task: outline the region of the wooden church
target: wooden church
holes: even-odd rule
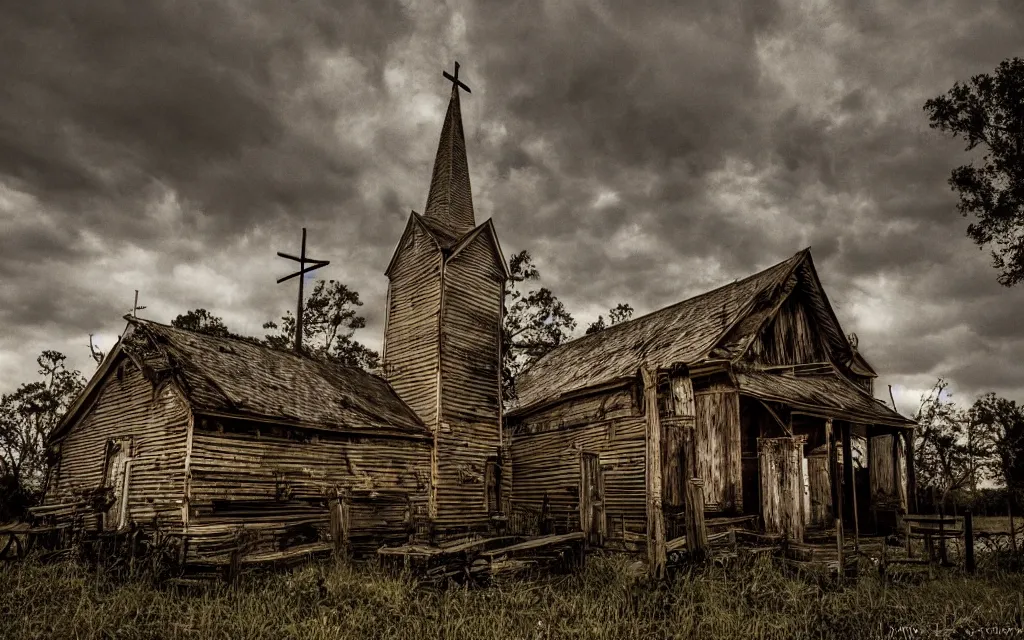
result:
[[[53,468],[40,517],[98,532],[147,527],[180,541],[182,558],[193,562],[258,561],[338,547],[368,551],[381,545],[497,531],[518,534],[583,531],[591,545],[658,550],[698,520],[746,520],[770,532],[799,539],[806,528],[885,522],[913,505],[912,423],[872,397],[874,371],[844,334],[829,304],[807,250],[748,278],[560,346],[541,359],[518,382],[518,406],[503,415],[501,396],[503,292],[509,273],[491,220],[477,224],[471,194],[457,69],[440,137],[425,210],[411,213],[386,272],[389,283],[381,377],[236,339],[201,335],[130,317],[128,328],[48,442]]]

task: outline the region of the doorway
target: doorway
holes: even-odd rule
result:
[[[594,546],[602,546],[606,535],[606,518],[603,474],[600,468],[599,455],[591,453],[582,453],[581,460],[580,507],[580,522],[582,531],[586,534],[588,543]]]
[[[112,491],[112,502],[103,516],[103,529],[109,531],[117,530],[125,524],[127,508],[127,491],[130,468],[130,455],[131,443],[130,439],[108,440],[103,486]]]

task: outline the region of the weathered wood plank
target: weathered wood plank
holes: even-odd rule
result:
[[[766,534],[781,535],[800,542],[803,538],[803,519],[801,506],[803,493],[801,464],[802,456],[801,450],[803,445],[794,438],[758,438],[760,464],[762,511]]]
[[[662,506],[661,439],[661,430],[658,403],[657,372],[652,368],[646,367],[641,370],[644,387],[644,404],[647,427],[646,446],[646,480],[647,492],[646,505],[648,532],[647,540],[649,568],[652,576],[658,579],[665,577],[666,560],[664,520]]]

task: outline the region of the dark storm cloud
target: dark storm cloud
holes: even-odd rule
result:
[[[1019,50],[1020,12],[1009,5],[950,4],[848,3],[837,12],[826,3],[764,4],[759,16],[745,16],[734,7],[630,5],[615,9],[593,3],[520,2],[478,13],[471,31],[488,77],[487,110],[517,134],[497,160],[502,178],[508,169],[533,170],[538,191],[559,183],[561,201],[538,217],[530,197],[514,193],[512,210],[538,224],[518,225],[503,237],[520,246],[535,246],[534,254],[558,276],[553,286],[572,302],[604,309],[623,299],[646,311],[771,264],[810,244],[848,330],[860,329],[880,366],[919,386],[977,351],[1006,362],[994,338],[1021,339],[1010,327],[1012,312],[986,314],[977,308],[1013,309],[1023,296],[997,287],[988,261],[971,247],[945,181],[952,167],[963,163],[962,146],[929,129],[920,105],[958,80],[988,70]],[[856,297],[843,292],[880,276],[889,292],[884,309],[865,306],[883,292],[871,285]],[[993,381],[966,367],[954,382],[972,394]],[[523,149],[533,140],[545,140],[555,158],[537,159]],[[590,206],[598,189],[618,194],[616,204],[596,211]],[[641,252],[621,254],[627,239],[646,244]],[[718,267],[707,273],[690,261],[696,258]],[[621,233],[637,221],[647,234]],[[666,264],[680,267],[678,276],[665,278]],[[723,190],[743,197],[732,203],[720,197]],[[914,311],[926,305],[934,310],[926,317]],[[948,330],[968,322],[963,336]],[[535,236],[518,235],[516,229],[532,229]],[[648,180],[626,180],[639,172]]]
[[[335,106],[314,101],[301,115],[306,132],[286,113],[286,98],[310,82],[307,58],[313,48],[344,49],[374,71],[367,76],[377,80],[388,41],[412,27],[395,3],[335,3],[304,1],[287,3],[123,2],[102,0],[88,3],[42,2],[6,2],[0,12],[0,73],[4,78],[0,135],[0,171],[21,189],[54,206],[71,209],[90,223],[118,224],[122,234],[143,235],[146,229],[132,224],[144,202],[145,188],[150,181],[162,182],[215,221],[220,232],[240,231],[257,220],[297,209],[320,209],[352,196],[356,159],[325,147],[306,131],[339,115]]]
[[[165,321],[188,308],[211,307],[238,330],[259,334],[262,321],[280,316],[294,292],[271,284],[284,268],[272,255],[297,241],[298,226],[309,226],[313,254],[333,261],[322,277],[342,280],[361,292],[368,327],[361,337],[376,347],[383,320],[384,270],[410,209],[422,210],[447,92],[437,68],[459,58],[472,91],[462,102],[478,220],[493,216],[507,254],[529,248],[549,285],[585,323],[621,300],[643,313],[744,276],[809,247],[844,329],[859,333],[864,354],[901,390],[901,408],[940,374],[952,380],[962,398],[993,387],[1024,400],[1024,335],[1014,326],[1024,291],[999,288],[987,254],[972,247],[946,182],[950,169],[967,161],[961,145],[928,128],[922,102],[1020,51],[1021,10],[1013,3],[863,2],[543,2],[289,2],[0,2],[0,276],[0,320],[8,327],[0,351],[25,372],[48,339],[81,351],[89,331],[113,337],[137,287],[154,317]]]

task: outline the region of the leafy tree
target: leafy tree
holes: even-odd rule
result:
[[[603,316],[599,316],[597,320],[591,323],[586,330],[586,335],[598,332],[606,328],[628,320],[632,317],[634,310],[629,304],[623,303],[619,303],[617,306],[609,310],[609,324],[606,325]]]
[[[66,369],[64,355],[55,351],[44,351],[37,359],[41,380],[24,383],[12,393],[0,396],[0,483],[5,489],[0,495],[0,511],[10,511],[9,501],[35,502],[40,497],[46,481],[45,440],[84,387],[85,379],[79,371]]]
[[[358,314],[357,308],[362,305],[358,292],[351,290],[344,284],[333,280],[325,281],[319,280],[303,306],[302,348],[309,354],[341,365],[373,369],[379,367],[379,356],[377,352],[366,347],[353,338],[355,330],[365,327],[365,318]],[[264,329],[277,330],[277,334],[267,334],[265,342],[268,346],[283,349],[293,348],[295,333],[295,316],[288,311],[281,319],[280,323],[268,322],[263,325]]]
[[[988,455],[987,476],[998,481],[1011,490],[1024,490],[1024,407],[1018,405],[1014,402],[997,396],[993,393],[989,393],[977,399],[970,411],[970,422],[977,426],[983,449]]]
[[[553,293],[545,287],[527,290],[527,283],[539,280],[539,273],[529,253],[524,250],[512,256],[509,261],[510,278],[505,285],[505,315],[503,323],[503,398],[508,403],[516,398],[515,380],[522,371],[553,348],[568,340],[576,325],[575,320]]]
[[[188,330],[216,337],[234,337],[220,317],[214,315],[203,307],[198,309],[190,310],[184,314],[180,314],[172,320],[171,325],[176,328]]]
[[[983,74],[973,76],[969,83],[957,83],[944,95],[926,101],[924,108],[930,118],[930,127],[966,140],[966,150],[970,151],[983,144],[987,149],[981,160],[980,166],[966,165],[954,169],[948,182],[952,190],[959,192],[958,210],[965,216],[974,215],[978,219],[967,227],[967,235],[980,246],[996,245],[992,252],[994,266],[1001,271],[997,279],[1005,286],[1012,286],[1024,279],[1024,60],[1015,58],[1001,62],[993,75]]]

